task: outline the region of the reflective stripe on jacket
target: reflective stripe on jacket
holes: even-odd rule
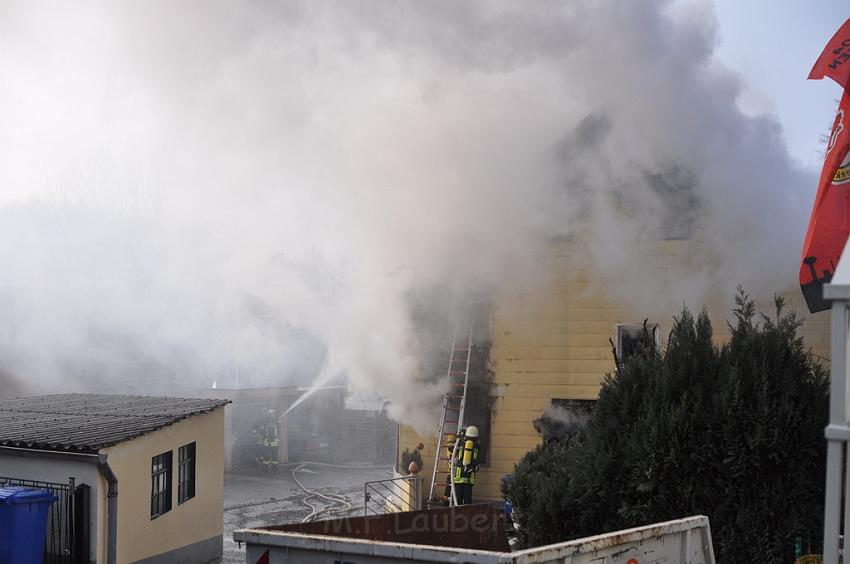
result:
[[[275,447],[279,446],[278,430],[277,425],[273,422],[268,422],[260,426],[258,437],[258,442],[262,445],[268,447]]]
[[[477,464],[479,449],[477,442],[472,439],[467,439],[462,446],[458,445],[457,453],[453,478],[455,484],[475,484],[475,471],[464,474],[464,467],[471,466],[474,468]]]

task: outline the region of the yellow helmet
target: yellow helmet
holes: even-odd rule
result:
[[[470,425],[466,430],[466,437],[471,438],[478,438],[479,436],[479,432],[476,426]]]

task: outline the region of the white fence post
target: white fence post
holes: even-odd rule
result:
[[[846,443],[850,440],[850,429],[848,425],[846,390],[847,362],[847,303],[845,299],[838,298],[832,302],[830,420],[825,432],[827,443],[827,459],[825,493],[824,546],[823,551],[825,564],[838,564],[841,514],[843,461]],[[845,522],[844,539],[849,538],[850,518],[850,495],[844,506]],[[850,474],[846,477],[850,480]]]

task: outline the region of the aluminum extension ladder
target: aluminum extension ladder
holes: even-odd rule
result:
[[[450,435],[458,436],[463,428],[464,420],[465,397],[468,384],[473,343],[474,324],[470,318],[466,326],[456,326],[452,338],[452,347],[447,371],[449,387],[443,398],[441,414],[438,430],[435,456],[428,499],[430,503],[437,503],[443,499],[437,488],[445,486],[439,483],[439,477],[448,477],[451,487],[450,506],[457,506],[454,484],[450,478],[454,472],[454,464],[457,446],[457,440],[453,446],[452,455],[446,457],[447,439]]]

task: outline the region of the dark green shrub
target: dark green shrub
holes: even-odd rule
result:
[[[775,316],[757,319],[753,302],[740,291],[729,343],[719,348],[713,344],[711,323],[704,311],[696,319],[685,309],[675,320],[663,353],[647,335],[635,355],[623,361],[616,374],[607,376],[585,437],[565,444],[547,444],[527,454],[517,466],[507,492],[520,525],[518,539],[523,547],[549,543],[697,514],[709,515],[718,562],[793,562],[795,537],[801,537],[808,546],[818,548],[821,533],[825,452],[823,432],[828,416],[826,374],[807,352],[797,333],[800,324],[793,314],[784,314],[782,301],[777,299]]]

